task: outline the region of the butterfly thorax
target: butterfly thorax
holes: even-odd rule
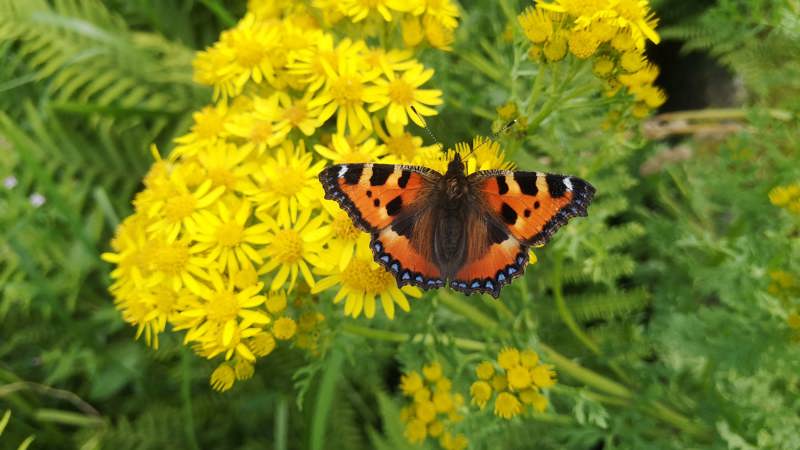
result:
[[[441,188],[437,190],[438,194],[436,201],[438,208],[434,213],[436,225],[434,229],[432,259],[446,278],[455,274],[456,269],[462,265],[466,257],[466,246],[464,246],[466,221],[470,198],[470,187],[464,169],[464,164],[457,153],[455,157],[448,165],[447,170],[440,180]]]

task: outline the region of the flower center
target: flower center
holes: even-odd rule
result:
[[[244,230],[242,226],[235,222],[227,222],[218,227],[217,232],[217,239],[220,245],[228,247],[233,247],[240,244],[241,242]]]
[[[290,167],[279,167],[275,172],[278,178],[273,180],[270,187],[273,192],[285,197],[290,197],[295,195],[303,188],[306,183],[306,179],[303,173],[296,168]]]
[[[266,50],[264,46],[260,44],[257,40],[253,39],[249,40],[240,41],[236,46],[236,60],[242,67],[251,68],[259,64],[263,60],[266,55]]]
[[[414,88],[404,80],[400,79],[395,79],[389,84],[388,93],[389,98],[395,103],[404,106],[410,106],[414,99]]]
[[[224,186],[228,189],[232,189],[235,185],[236,177],[231,171],[224,167],[215,167],[207,169],[207,174],[208,178],[212,180],[212,183],[216,186]]]
[[[225,292],[216,292],[210,303],[207,306],[207,316],[209,320],[221,323],[224,323],[237,317],[239,310],[239,306],[237,301],[233,292],[223,291]]]
[[[284,114],[284,118],[290,122],[294,126],[299,125],[302,121],[306,119],[308,113],[305,102],[297,102],[285,110]]]
[[[341,275],[342,283],[352,290],[361,291],[374,294],[383,292],[389,287],[394,280],[393,276],[385,270],[371,261],[364,259],[353,259]]]
[[[274,251],[276,259],[285,264],[291,264],[299,262],[302,258],[303,254],[303,241],[297,231],[289,229],[278,232],[272,242],[272,250]]]
[[[196,116],[196,122],[193,128],[193,131],[199,139],[213,139],[219,136],[223,130],[223,117],[215,110],[209,109],[204,111]]]
[[[255,121],[253,124],[250,135],[250,139],[253,143],[257,144],[261,144],[266,143],[273,133],[273,128],[271,123],[267,121]]]
[[[165,218],[171,223],[176,223],[189,216],[194,212],[196,204],[196,200],[194,196],[188,193],[168,198],[165,205]]]
[[[355,227],[352,222],[346,214],[337,214],[333,219],[332,226],[335,237],[347,240],[356,240],[360,234],[360,230]]]
[[[330,90],[332,96],[337,103],[342,106],[349,106],[363,103],[362,102],[362,97],[363,85],[360,80],[352,76],[346,75],[338,78],[331,86]]]
[[[405,132],[403,135],[397,136],[392,136],[385,142],[390,152],[405,159],[412,159],[415,155],[417,150],[413,140],[413,136]]]
[[[173,276],[180,274],[184,269],[189,259],[189,252],[187,244],[180,242],[176,242],[172,244],[166,244],[160,247],[155,250],[153,260],[156,270],[165,273],[166,275]]]

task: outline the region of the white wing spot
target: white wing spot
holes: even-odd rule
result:
[[[343,165],[340,170],[337,176],[338,177],[340,178],[343,177],[346,172],[347,172],[348,168],[346,165]]]
[[[568,191],[572,191],[573,189],[573,187],[571,181],[569,177],[565,177],[563,181],[563,183],[566,187]]]

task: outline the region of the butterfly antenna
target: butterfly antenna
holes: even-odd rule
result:
[[[423,125],[423,127],[427,133],[440,148],[444,152],[444,147],[438,140],[429,128],[425,119],[421,116],[413,105],[410,107],[414,113]]]
[[[515,125],[518,119],[513,119],[497,132],[493,133],[491,141],[497,138],[501,135],[506,131]],[[464,158],[468,157],[474,153],[478,149],[487,144],[491,139],[486,139],[479,145],[473,148]]]

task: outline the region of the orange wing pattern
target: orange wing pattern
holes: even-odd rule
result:
[[[441,175],[431,169],[413,166],[381,164],[343,164],[329,167],[320,173],[319,178],[326,193],[325,198],[337,201],[350,216],[356,225],[372,234],[371,246],[375,260],[396,276],[399,287],[410,283],[425,289],[441,287],[444,283],[437,267],[421,255],[419,250],[412,245],[411,240],[416,217],[426,190],[431,188]]]
[[[476,214],[483,214],[482,220],[472,220],[468,234],[487,238],[487,245],[483,251],[472,253],[449,285],[453,288],[466,293],[483,292],[498,297],[502,287],[523,273],[528,262],[530,246],[544,244],[556,230],[574,216],[586,216],[586,210],[593,197],[595,190],[590,184],[579,178],[535,172],[498,171],[480,171],[469,176],[468,180],[483,201],[484,205],[476,205]]]
[[[542,245],[563,225],[574,216],[587,216],[587,208],[595,193],[594,187],[584,180],[575,177],[535,172],[493,171],[483,171],[470,175],[469,179],[482,195],[488,208],[492,212],[506,225],[513,236],[526,245]]]

